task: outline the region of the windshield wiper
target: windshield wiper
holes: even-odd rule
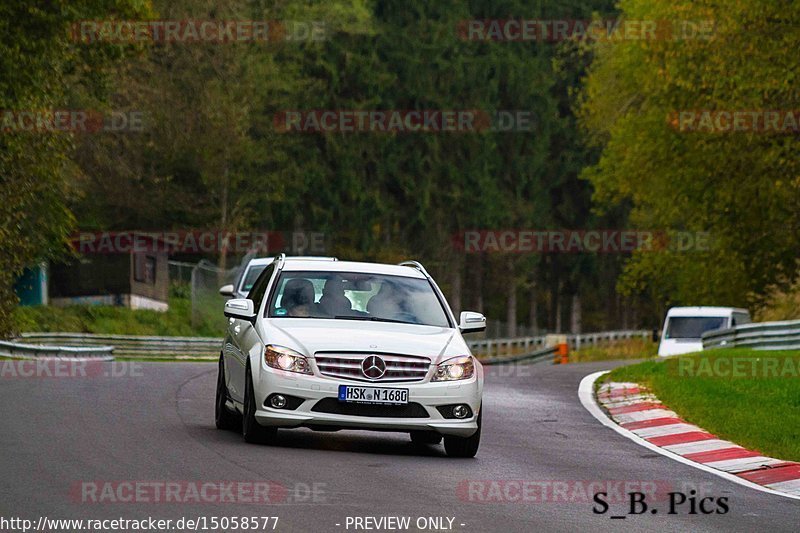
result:
[[[350,320],[371,321],[386,322],[391,323],[412,324],[416,324],[415,322],[411,322],[399,320],[378,317],[372,316],[364,316],[342,315],[337,315],[333,318],[338,319]]]

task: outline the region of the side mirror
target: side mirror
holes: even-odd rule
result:
[[[223,296],[228,297],[233,297],[234,295],[234,285],[232,284],[226,284],[219,289],[219,293]]]
[[[255,324],[256,314],[254,307],[254,301],[247,299],[231,299],[225,303],[224,310],[224,315],[229,318],[232,318],[246,320]]]
[[[485,331],[486,327],[486,319],[484,315],[476,312],[465,311],[460,313],[460,320],[459,329],[465,333]]]

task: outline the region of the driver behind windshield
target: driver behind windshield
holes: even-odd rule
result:
[[[287,311],[289,317],[307,317],[312,316],[312,307],[315,306],[314,301],[314,288],[312,282],[306,279],[292,279],[287,282],[283,292],[283,306]]]

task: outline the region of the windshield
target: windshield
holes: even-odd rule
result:
[[[673,317],[669,319],[665,338],[672,339],[700,339],[704,332],[720,329],[724,327],[726,322],[726,317]]]
[[[319,318],[391,322],[450,327],[446,312],[428,280],[398,276],[359,273],[295,271],[281,273],[268,308],[268,317]]]

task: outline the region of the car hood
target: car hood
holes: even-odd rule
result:
[[[322,351],[336,351],[386,353],[392,353],[430,357],[433,363],[437,363],[446,358],[471,353],[457,329],[429,326],[362,321],[289,318],[265,320],[266,337],[269,343],[278,344],[300,351],[309,356]]]

